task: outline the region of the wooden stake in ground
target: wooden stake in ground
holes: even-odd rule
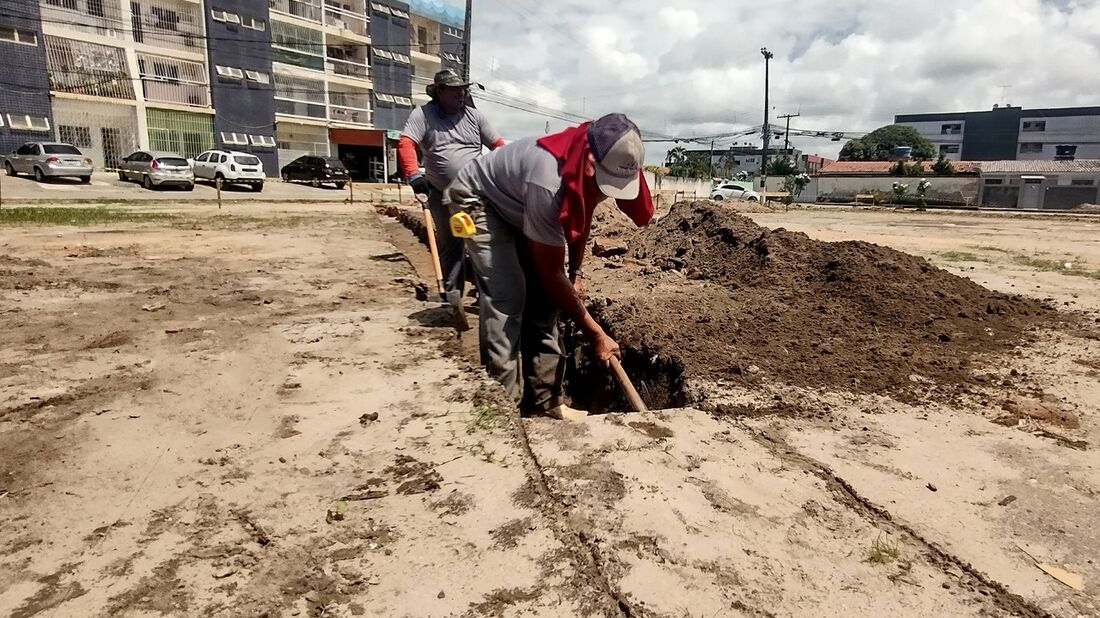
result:
[[[219,210],[222,208],[222,185],[223,181],[220,177],[215,179],[215,183],[217,195],[218,206]]]

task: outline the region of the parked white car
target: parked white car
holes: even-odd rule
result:
[[[210,150],[202,153],[190,161],[193,168],[196,180],[207,180],[216,182],[220,178],[224,184],[242,184],[249,185],[255,193],[262,191],[265,177],[262,161],[254,155],[238,151]]]
[[[720,201],[726,199],[737,199],[756,202],[760,201],[760,195],[754,191],[751,185],[746,182],[727,182],[716,187],[712,191],[711,199],[715,201]]]

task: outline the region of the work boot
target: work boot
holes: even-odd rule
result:
[[[563,404],[561,404],[545,412],[550,416],[556,419],[563,420],[569,420],[576,421],[584,419],[588,416],[588,412],[572,408]]]

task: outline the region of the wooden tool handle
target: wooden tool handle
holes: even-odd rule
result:
[[[618,380],[624,392],[635,411],[640,412],[644,412],[648,411],[645,404],[626,373],[617,357],[612,356],[610,360],[610,365]]]
[[[432,217],[429,208],[425,205],[422,210],[423,210],[424,219],[428,242],[432,258],[432,263],[440,295],[444,295],[445,293],[443,282],[443,277],[438,250],[435,237]]]

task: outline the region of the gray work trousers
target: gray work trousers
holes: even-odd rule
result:
[[[432,186],[428,198],[428,205],[431,213],[445,291],[458,290],[461,295],[464,291],[465,280],[464,259],[464,246],[463,239],[454,237],[450,230],[449,221],[450,212],[443,203],[441,191]]]
[[[481,361],[490,375],[502,383],[524,412],[544,412],[560,404],[565,365],[558,324],[559,310],[555,302],[546,294],[534,268],[526,238],[522,232],[505,221],[490,204],[485,204],[471,213],[478,231],[466,241],[479,293],[479,341]]]

